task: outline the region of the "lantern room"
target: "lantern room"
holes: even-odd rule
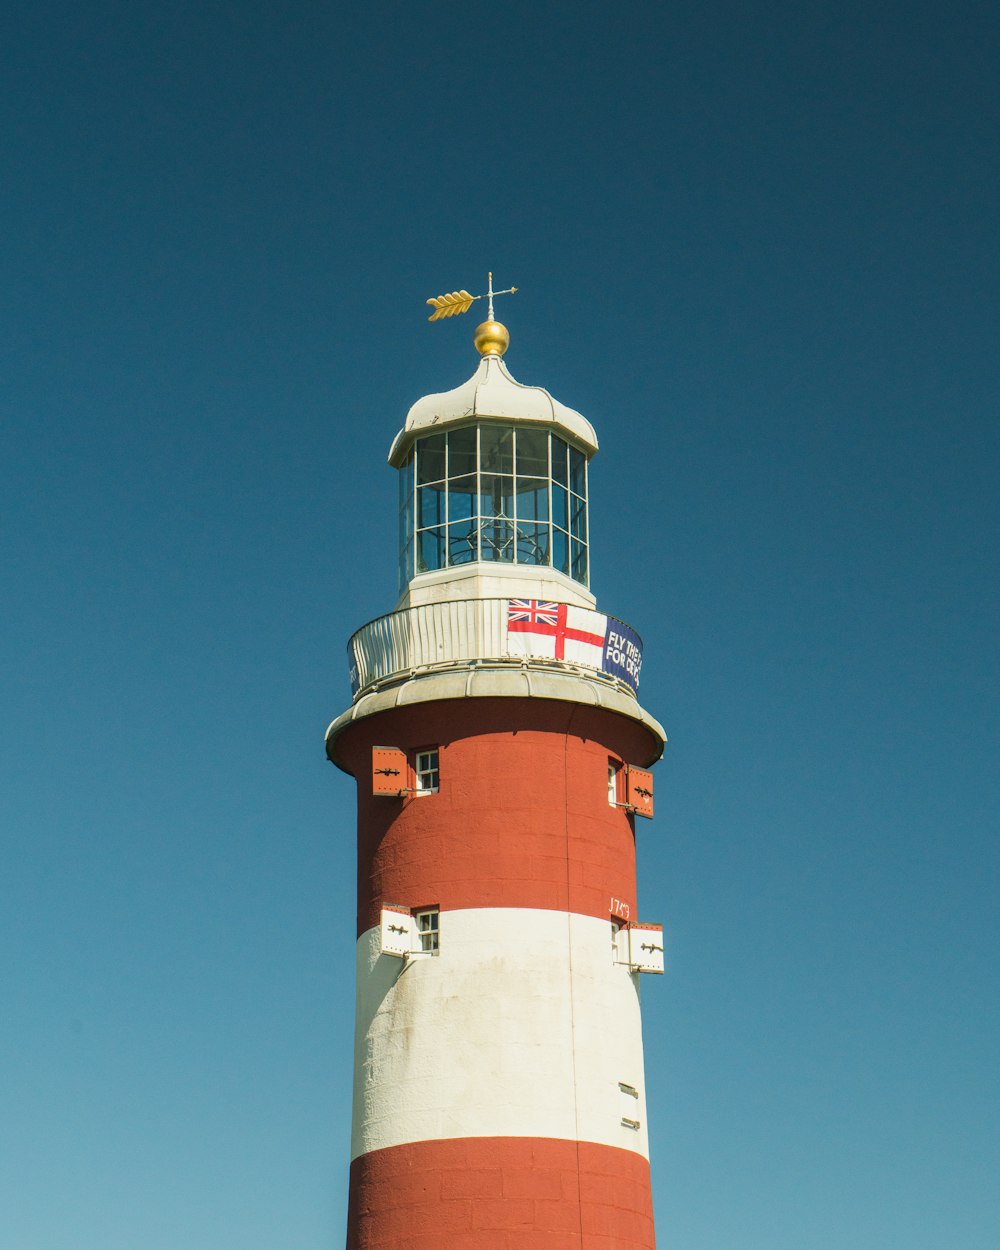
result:
[[[538,592],[557,599],[592,607],[589,580],[588,462],[598,448],[593,428],[584,417],[553,399],[543,388],[522,385],[513,378],[497,353],[486,354],[472,378],[454,391],[424,397],[413,406],[390,451],[389,462],[399,471],[399,607],[435,600]]]
[[[588,586],[587,463],[585,455],[549,429],[484,421],[417,438],[399,470],[400,593],[416,574],[482,561],[556,568],[584,586]]]

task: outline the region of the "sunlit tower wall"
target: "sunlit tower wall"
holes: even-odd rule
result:
[[[642,643],[630,626],[598,610],[589,586],[588,464],[598,447],[591,423],[538,387],[517,384],[503,362],[508,332],[491,319],[476,330],[479,367],[463,386],[418,400],[392,444],[388,460],[399,476],[400,597],[394,611],[363,626],[348,643],[353,703],[327,730],[328,757],[356,779],[358,802],[357,989],[348,1250],[644,1250],[654,1244],[639,994],[640,973],[663,970],[662,930],[636,922],[636,815],[653,816],[651,766],[664,750],[664,730],[637,702]]]

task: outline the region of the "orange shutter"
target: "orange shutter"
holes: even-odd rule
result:
[[[626,806],[640,816],[652,819],[654,810],[653,805],[653,777],[651,772],[637,768],[633,766],[628,766],[626,780]]]
[[[372,750],[372,795],[398,797],[408,792],[408,767],[406,753],[400,748],[375,746]]]

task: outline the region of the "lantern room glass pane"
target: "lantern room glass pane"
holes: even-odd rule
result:
[[[485,424],[480,427],[480,468],[483,473],[513,473],[513,445],[514,431],[512,426]]]
[[[417,568],[419,572],[431,571],[444,567],[444,531],[443,526],[435,529],[421,530],[417,532]]]
[[[562,572],[569,574],[569,535],[564,531],[554,527],[552,533],[552,566]]]
[[[417,528],[423,528],[443,524],[445,520],[445,482],[440,482],[432,485],[419,487],[417,493]]]
[[[548,443],[549,439],[548,430],[518,428],[516,436],[516,454],[517,462],[516,471],[519,476],[529,476],[548,477],[549,471]]]
[[[472,426],[448,432],[448,478],[456,478],[466,474],[475,474],[477,467],[477,426]]]
[[[548,521],[548,481],[544,479],[518,477],[517,482],[517,495],[516,504],[518,526],[523,522]]]
[[[571,495],[571,522],[570,531],[574,538],[585,541],[587,533],[586,528],[586,504],[584,500],[575,495]]]
[[[414,554],[414,548],[412,540],[401,544],[399,564],[399,588],[401,593],[414,574],[413,564]]]
[[[548,525],[519,524],[517,528],[516,548],[517,562],[535,565],[549,565],[549,546],[550,530]]]
[[[416,445],[417,467],[417,483],[424,483],[442,480],[446,477],[445,469],[446,437],[445,433],[439,433],[420,440]]]
[[[473,562],[478,559],[478,539],[479,527],[476,518],[449,524],[447,534],[447,552],[449,565],[460,565]]]
[[[567,457],[568,447],[566,443],[553,434],[551,439],[552,463],[552,480],[567,487],[568,483]]]
[[[414,453],[410,451],[399,472],[399,503],[400,509],[412,504],[414,472]]]
[[[554,483],[552,487],[552,516],[553,524],[568,531],[569,525],[569,516],[568,493],[565,488]]]
[[[475,515],[476,508],[477,476],[473,474],[456,479],[450,479],[448,485],[448,508],[450,521],[463,520]]]
[[[401,593],[413,574],[414,548],[413,540],[414,520],[414,455],[411,451],[401,467],[399,479],[399,547],[399,588]]]
[[[510,521],[498,519],[486,519],[481,522],[480,533],[480,559],[486,561],[514,562],[514,527]]]
[[[483,517],[502,517],[512,520],[514,515],[513,500],[513,477],[506,475],[494,475],[490,476],[483,474],[480,480],[479,505],[479,514]]]
[[[570,475],[570,487],[576,493],[583,496],[586,492],[586,459],[580,451],[570,448],[569,453]]]
[[[575,539],[571,539],[571,575],[574,579],[586,583],[587,577],[587,549],[585,545]]]

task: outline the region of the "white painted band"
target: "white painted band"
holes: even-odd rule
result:
[[[580,1140],[624,1148],[648,1157],[638,977],[614,961],[610,921],[558,911],[496,908],[443,912],[440,918],[440,953],[406,960],[380,954],[380,929],[367,930],[358,941],[352,1158],[379,1149],[422,1140],[502,1136]]]

